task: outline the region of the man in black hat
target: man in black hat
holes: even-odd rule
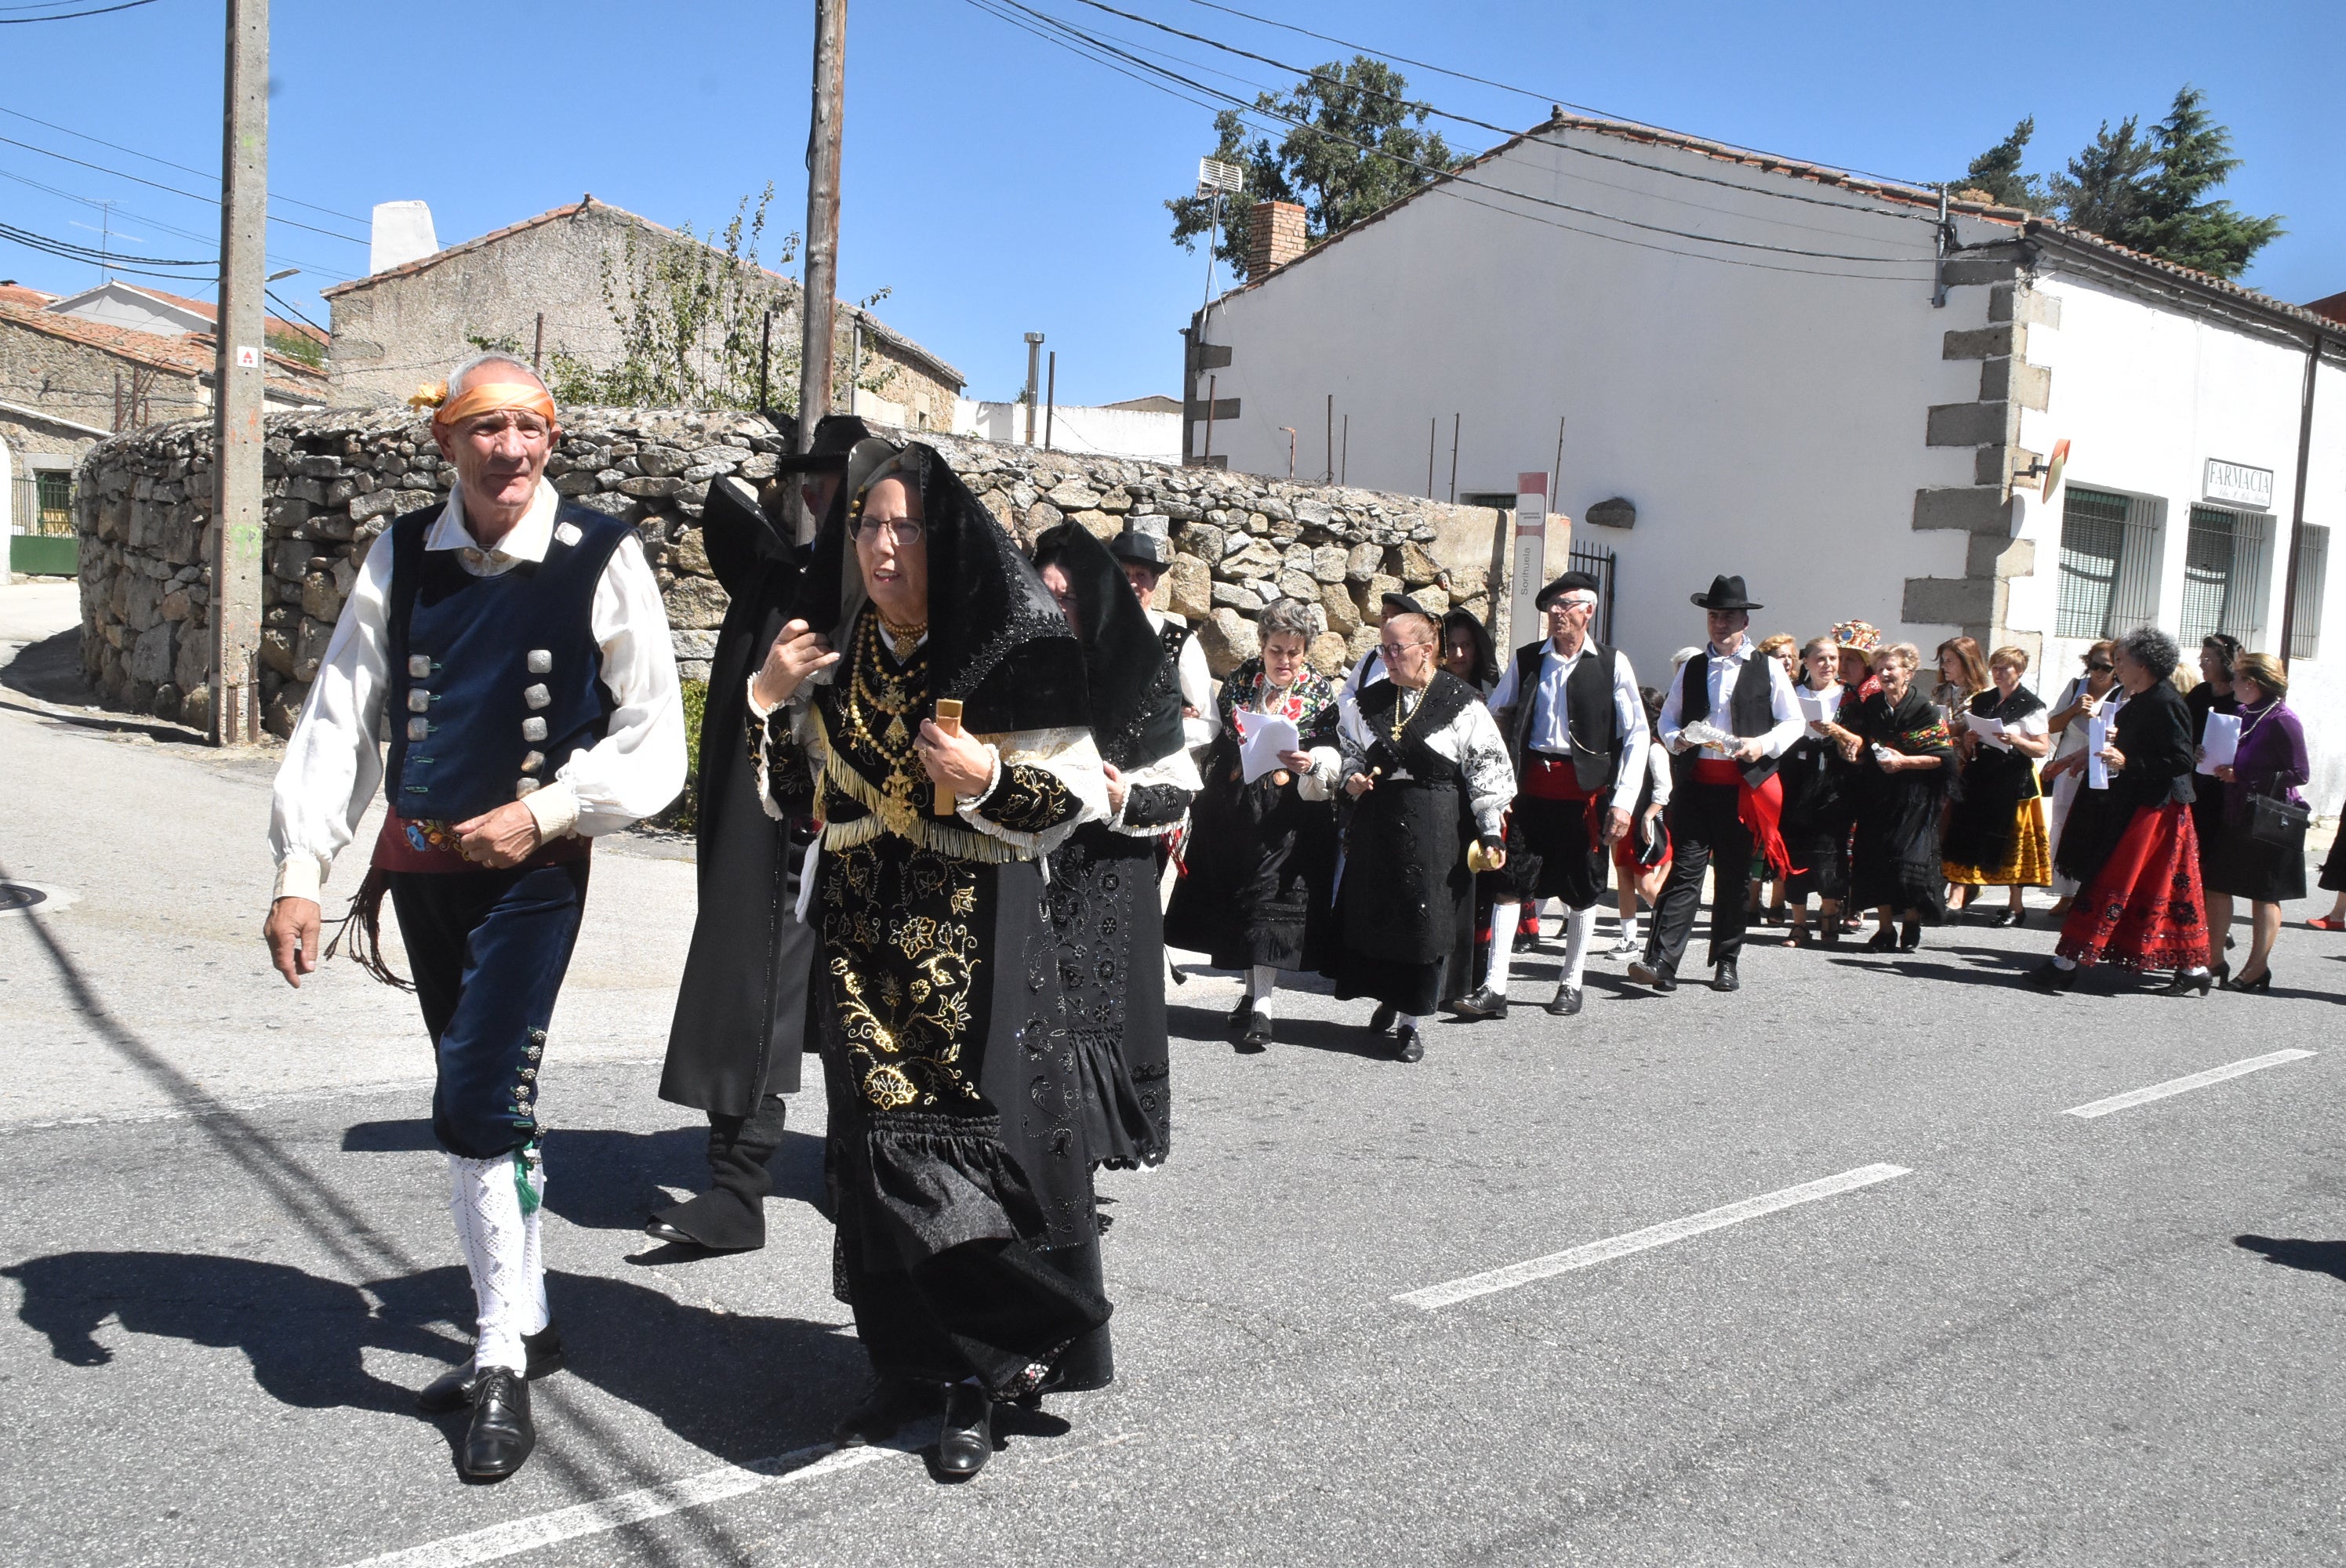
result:
[[[803,552],[777,527],[793,480],[811,523],[824,516],[842,480],[848,451],[870,433],[858,417],[833,414],[819,422],[810,452],[782,458],[763,499],[739,480],[712,485],[700,526],[712,569],[731,599],[713,651],[699,754],[698,917],[681,981],[659,1096],[708,1113],[710,1190],[652,1215],[645,1228],[656,1239],[711,1252],[750,1251],[764,1245],[763,1198],[772,1190],[768,1164],[782,1138],[787,1095],[800,1088],[804,1015],[816,936],[795,917],[800,874],[813,831],[811,781],[773,791],[793,804],[780,818],[769,814],[747,747],[747,684],[779,632],[798,588]]]
[[[1564,966],[1548,1013],[1568,1016],[1581,1010],[1583,969],[1606,880],[1607,850],[1628,830],[1650,732],[1628,656],[1589,637],[1599,587],[1593,575],[1567,572],[1543,588],[1535,602],[1545,617],[1547,636],[1517,649],[1490,701],[1514,759],[1518,788],[1514,809],[1526,850],[1538,860],[1535,899],[1559,898],[1570,910]],[[1490,969],[1484,985],[1459,1005],[1469,1017],[1505,1016],[1508,964],[1521,905],[1503,899],[1493,909]]]
[[[1709,953],[1718,991],[1739,989],[1738,962],[1746,923],[1745,881],[1756,841],[1781,876],[1789,871],[1777,823],[1782,802],[1776,761],[1806,728],[1790,677],[1778,659],[1758,657],[1747,635],[1749,610],[1763,607],[1749,599],[1742,576],[1718,575],[1708,591],[1690,597],[1708,616],[1708,645],[1686,660],[1664,700],[1658,725],[1658,738],[1674,755],[1671,820],[1675,861],[1657,903],[1644,958],[1627,970],[1630,979],[1663,993],[1676,989],[1676,972],[1691,932],[1706,869],[1717,861]]]
[[[1158,609],[1154,602],[1157,587],[1171,563],[1172,551],[1164,534],[1137,527],[1129,522],[1109,545],[1109,552],[1118,560],[1165,651],[1166,657],[1176,668],[1183,708],[1184,740],[1193,755],[1213,743],[1219,719],[1210,671],[1192,629],[1185,617]]]

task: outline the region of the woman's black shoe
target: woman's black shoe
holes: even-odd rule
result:
[[[1899,940],[1897,931],[1892,925],[1884,924],[1866,944],[1870,951],[1888,952],[1896,950]]]
[[[2004,929],[2025,925],[2025,911],[2007,908],[1992,918],[1989,923],[1993,928]]]
[[[994,1401],[986,1390],[964,1381],[946,1390],[944,1415],[939,1441],[938,1469],[946,1475],[964,1478],[974,1476],[983,1469],[994,1451],[991,1420]]]
[[[1416,1063],[1423,1057],[1423,1045],[1420,1030],[1414,1025],[1406,1025],[1399,1032],[1394,1054],[1397,1060],[1402,1063]]]
[[[1823,946],[1839,947],[1843,933],[1838,915],[1825,918],[1818,927],[1818,937]]]
[[[2204,996],[2209,992],[2215,978],[2211,971],[2204,969],[2196,973],[2186,971],[2178,971],[2169,983],[2162,989],[2162,995],[2179,996],[2196,993]]]
[[[2078,967],[2064,969],[2049,959],[2029,973],[2028,979],[2032,984],[2049,992],[2070,992],[2076,989],[2081,971]]]
[[[1255,1010],[1255,1002],[1251,994],[1242,990],[1241,993],[1226,1022],[1226,1032],[1234,1036],[1241,1033],[1247,1026]]]
[[[2220,982],[2222,989],[2237,992],[2260,991],[2269,993],[2271,987],[2272,972],[2269,966],[2265,972],[2252,981],[2235,981],[2227,977]]]
[[[1252,1011],[1247,1018],[1238,1043],[1238,1049],[1243,1054],[1259,1054],[1267,1049],[1273,1037],[1272,1024],[1268,1015],[1260,1011]]]
[[[1919,922],[1908,921],[1902,927],[1899,942],[1899,952],[1911,952],[1917,951],[1922,944],[1923,928]]]

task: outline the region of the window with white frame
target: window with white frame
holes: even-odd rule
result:
[[[2099,491],[2072,484],[2065,488],[2055,635],[2066,638],[2100,639],[2152,621],[2157,613],[2161,504],[2155,499]]]
[[[2178,636],[2188,647],[2209,636],[2221,633],[2252,647],[2263,628],[2271,535],[2270,517],[2197,504],[2191,508],[2186,546]]]
[[[2290,658],[2319,659],[2324,588],[2327,577],[2330,529],[2325,525],[2307,524],[2300,527],[2293,600],[2293,613],[2288,653]]]

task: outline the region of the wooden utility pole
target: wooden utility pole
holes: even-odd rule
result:
[[[831,411],[832,400],[833,304],[837,290],[847,0],[816,0],[812,101],[807,163],[809,178],[801,311],[801,357],[798,429],[801,452],[811,452],[817,423]]]
[[[215,444],[211,494],[214,538],[210,554],[211,739],[217,745],[250,744],[261,729],[258,674],[264,525],[264,318],[269,54],[269,0],[227,0],[220,261],[214,386]]]

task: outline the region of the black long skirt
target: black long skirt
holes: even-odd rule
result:
[[[873,1368],[884,1376],[950,1382],[971,1377],[1004,1398],[1037,1388],[1072,1345],[1108,1320],[1109,1303],[1049,1254],[1097,1244],[1090,1163],[1080,1128],[1078,1051],[1066,1023],[1040,864],[1027,860],[994,865],[955,860],[886,835],[872,843],[821,856],[815,906],[821,944],[811,1023],[821,1045],[831,1115],[827,1162],[836,1231],[836,1271]]]
[[[1085,1143],[1094,1167],[1131,1168],[1159,1164],[1168,1156],[1170,1141],[1169,1054],[1165,996],[1163,919],[1158,902],[1154,840],[1118,832],[1100,823],[1086,823],[1051,855],[1047,908],[1057,947],[1057,970],[1081,1080],[1079,1114]]]
[[[1867,779],[1858,798],[1850,881],[1850,903],[1861,909],[1886,906],[1898,914],[1917,911],[1923,924],[1936,924],[1944,918],[1943,873],[1938,821],[1944,791],[1929,781],[1937,774],[1882,776]]]
[[[2235,821],[2219,809],[2215,818],[2218,838],[2214,849],[2202,848],[2200,860],[2205,891],[2260,902],[2281,902],[2306,897],[2307,890],[2302,838],[2281,846],[2255,840],[2245,821]]]
[[[1422,1017],[1434,1013],[1449,991],[1454,950],[1472,921],[1472,877],[1466,867],[1459,790],[1454,780],[1397,783],[1387,779],[1359,799],[1345,834],[1345,852],[1336,906],[1343,940],[1343,954],[1331,972],[1339,999],[1372,997],[1406,1014]]]
[[[1242,969],[1260,964],[1288,971],[1319,970],[1331,960],[1337,949],[1329,899],[1338,841],[1332,804],[1303,799],[1293,781],[1280,787],[1270,774],[1250,785],[1239,781],[1223,747],[1209,760],[1206,788],[1192,805],[1192,828],[1176,889],[1163,917],[1163,941],[1171,946],[1207,953],[1215,967]]]

